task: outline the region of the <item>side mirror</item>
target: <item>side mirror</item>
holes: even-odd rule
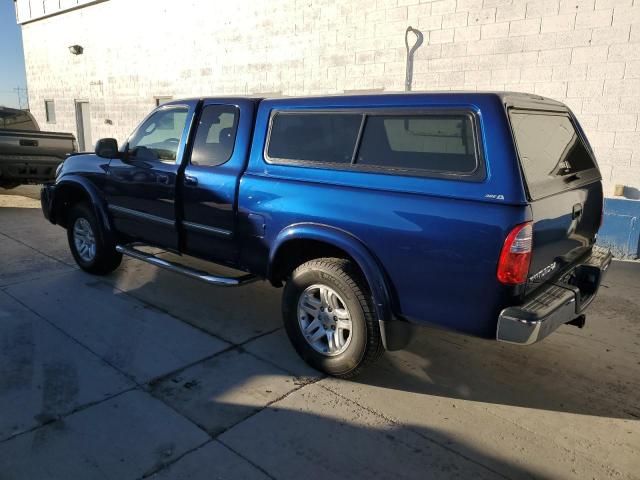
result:
[[[97,141],[95,148],[95,152],[98,156],[106,158],[116,158],[119,156],[118,145],[117,140],[113,138],[104,138]]]

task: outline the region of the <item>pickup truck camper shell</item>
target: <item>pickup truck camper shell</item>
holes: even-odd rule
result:
[[[102,275],[118,267],[122,253],[218,286],[238,286],[260,278],[283,288],[283,318],[288,335],[299,354],[313,366],[335,376],[352,377],[387,350],[404,347],[416,325],[430,325],[522,345],[537,342],[564,324],[583,326],[586,312],[610,263],[612,255],[594,245],[602,217],[602,180],[592,148],[573,113],[562,103],[536,95],[498,92],[411,93],[290,98],[216,97],[172,101],[153,110],[120,148],[112,138],[98,141],[95,154],[75,155],[65,161],[54,183],[42,189],[43,212],[50,221],[66,228],[72,253],[83,270]],[[178,254],[192,256],[242,271],[234,278],[195,270],[145,252],[143,245],[158,246]]]

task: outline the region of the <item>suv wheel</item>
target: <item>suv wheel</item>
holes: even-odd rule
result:
[[[309,261],[296,268],[287,282],[283,294],[283,314],[286,331],[294,347],[302,358],[313,367],[330,375],[347,378],[357,375],[365,366],[374,361],[384,352],[379,327],[371,306],[366,283],[349,260],[335,258],[324,258]]]
[[[101,275],[108,274],[117,268],[121,262],[123,256],[115,250],[115,246],[107,244],[102,240],[103,236],[92,209],[86,203],[79,203],[72,207],[69,214],[67,229],[68,242],[74,259],[80,268],[90,273]]]

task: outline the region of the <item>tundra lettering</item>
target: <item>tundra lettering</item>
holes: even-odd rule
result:
[[[554,262],[549,265],[545,267],[541,270],[533,275],[529,277],[529,281],[532,282],[536,281],[543,278],[548,274],[550,273],[556,268],[557,264],[558,263]]]

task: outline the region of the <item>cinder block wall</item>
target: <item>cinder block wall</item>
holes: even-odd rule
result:
[[[596,150],[605,180],[606,195],[612,195],[616,182],[638,189],[640,180],[640,0],[363,0],[349,1],[309,0],[236,0],[229,2],[186,0],[111,0],[22,25],[31,108],[43,127],[76,132],[74,100],[90,101],[93,140],[110,135],[124,140],[138,122],[155,105],[154,96],[185,96],[263,93],[291,95],[334,93],[355,90],[400,90],[404,89],[405,59],[404,33],[408,24],[423,31],[426,43],[415,53],[414,90],[507,90],[533,92],[567,102],[578,116]],[[44,99],[56,100],[57,125],[45,124]],[[67,46],[77,44],[84,47],[83,55],[71,56]]]

